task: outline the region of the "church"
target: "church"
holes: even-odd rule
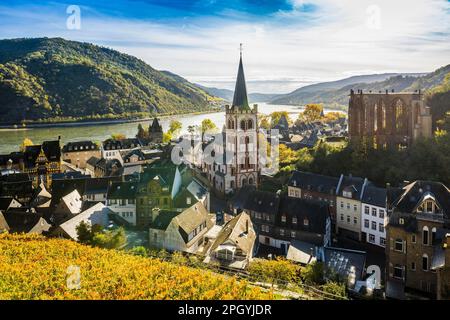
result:
[[[237,77],[232,105],[225,107],[225,115],[226,119],[222,134],[223,140],[221,144],[217,143],[213,144],[213,154],[223,154],[223,161],[217,161],[217,156],[212,163],[202,163],[202,169],[206,174],[211,186],[219,193],[224,194],[230,194],[244,186],[251,185],[258,187],[260,174],[258,148],[258,107],[256,104],[250,107],[247,94],[241,50]]]

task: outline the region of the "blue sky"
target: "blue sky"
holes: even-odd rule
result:
[[[333,80],[357,74],[392,72],[427,72],[450,63],[450,0],[273,0],[206,0],[200,1],[166,0],[90,1],[82,0],[60,1],[2,0],[0,4],[0,38],[56,36],[103,45],[139,57],[157,69],[169,70],[196,82],[212,86],[232,88],[237,67],[240,42],[244,43],[244,61],[249,90],[253,92],[288,92],[302,85],[320,81]],[[70,31],[65,23],[69,16],[66,11],[68,5],[79,5],[81,12],[81,29]]]

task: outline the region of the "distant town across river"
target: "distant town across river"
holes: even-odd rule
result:
[[[102,141],[108,138],[113,134],[122,134],[128,137],[134,137],[137,132],[137,127],[140,122],[145,127],[151,123],[151,120],[143,120],[145,121],[117,123],[107,123],[95,125],[89,125],[81,124],[78,126],[62,126],[35,128],[0,129],[0,153],[6,153],[18,151],[20,145],[26,137],[30,139],[35,143],[39,144],[46,140],[54,140],[61,136],[62,144],[69,141],[81,141],[85,140]],[[165,132],[168,128],[171,120],[175,119],[181,122],[183,127],[181,133],[187,133],[188,126],[193,125],[200,125],[203,120],[209,118],[221,129],[224,124],[224,111],[222,112],[209,113],[190,115],[178,115],[163,117],[159,120]],[[301,106],[281,105],[272,105],[264,103],[257,103],[259,113],[267,115],[276,111],[287,111],[290,117],[294,120],[299,116],[297,115],[305,109]],[[325,113],[337,110],[325,109]]]

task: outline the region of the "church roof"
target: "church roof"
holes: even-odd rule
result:
[[[233,100],[232,106],[237,107],[241,110],[250,110],[247,94],[245,79],[243,65],[242,60],[242,56],[241,54],[239,65],[237,78],[236,83]]]
[[[153,121],[150,127],[150,131],[153,132],[162,132],[162,128],[160,124],[159,123],[158,119],[155,117],[153,120]]]

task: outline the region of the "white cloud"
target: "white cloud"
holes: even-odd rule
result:
[[[205,84],[214,83],[211,79],[218,79],[216,83],[225,84],[235,77],[240,42],[244,43],[244,59],[246,76],[249,82],[249,92],[255,90],[286,92],[305,83],[338,79],[350,75],[372,72],[420,72],[431,71],[450,62],[450,2],[443,0],[361,0],[357,1],[343,0],[339,1],[325,0],[293,0],[296,10],[291,12],[280,12],[271,17],[251,22],[218,18],[203,18],[191,19],[170,25],[146,21],[116,19],[99,15],[82,19],[82,29],[76,32],[64,29],[65,20],[55,14],[43,20],[41,15],[33,26],[32,13],[27,13],[28,23],[19,24],[15,31],[0,30],[0,36],[62,36],[66,38],[105,44],[121,51],[137,56],[156,68],[175,72],[193,81],[199,81]],[[313,4],[317,10],[310,12],[302,11],[306,4]],[[284,85],[275,85],[282,79],[288,79]],[[374,22],[373,12],[379,13],[379,19]]]

